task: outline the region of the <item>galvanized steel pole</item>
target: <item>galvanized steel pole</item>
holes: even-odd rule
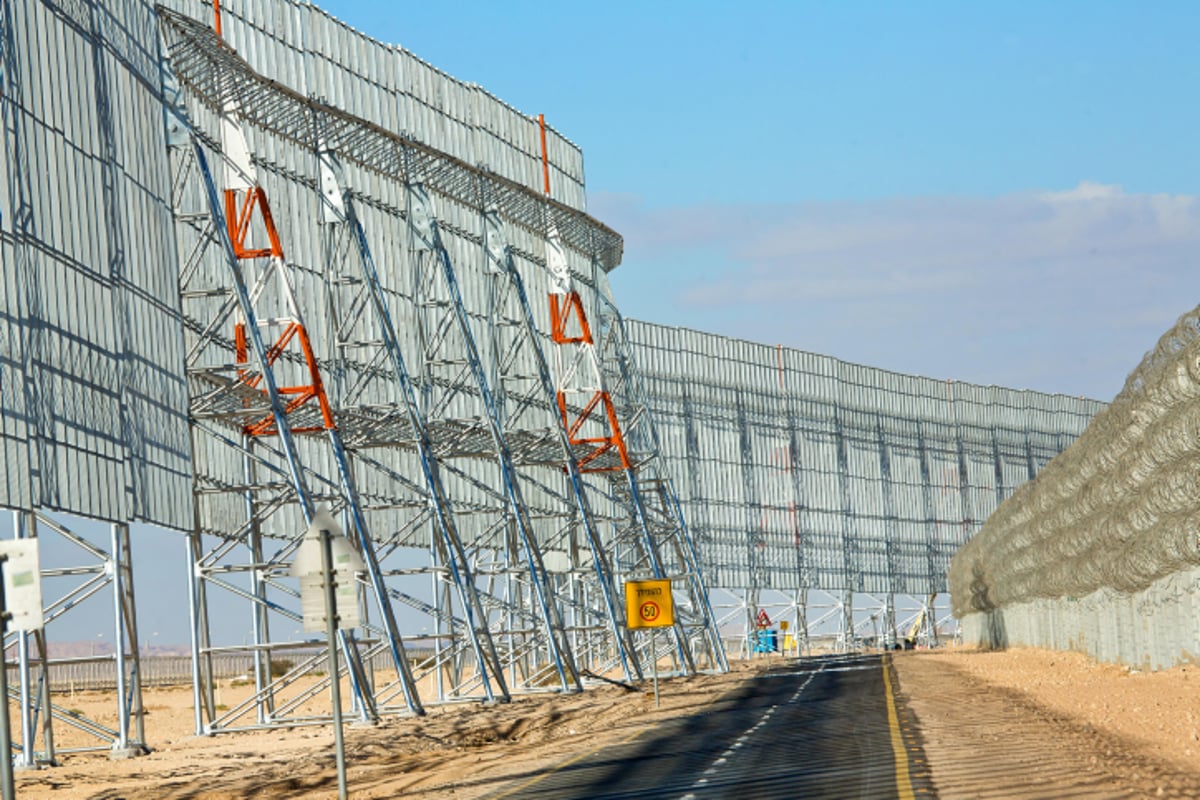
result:
[[[338,790],[338,800],[346,800],[347,796],[345,753],[343,737],[339,672],[337,649],[337,632],[338,620],[336,604],[336,580],[333,568],[331,531],[321,528],[320,533],[322,560],[322,577],[324,585],[327,642],[328,654],[328,665],[331,687],[331,698],[334,729]]]
[[[11,732],[8,708],[7,661],[2,643],[11,615],[7,610],[4,588],[4,565],[8,559],[7,554],[0,554],[0,697],[4,702],[3,713],[0,713],[0,788],[4,800],[15,800],[11,743]]]

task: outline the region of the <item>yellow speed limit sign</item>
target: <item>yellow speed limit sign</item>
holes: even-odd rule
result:
[[[631,629],[650,628],[670,626],[674,624],[673,611],[673,603],[670,580],[626,581],[625,591],[627,627]]]

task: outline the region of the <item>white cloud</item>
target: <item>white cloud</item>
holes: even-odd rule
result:
[[[1200,301],[1200,272],[1192,268],[1200,245],[1200,207],[1193,196],[1130,194],[1115,186],[1086,181],[1069,190],[1029,192],[990,198],[966,197],[897,198],[855,203],[647,209],[631,196],[592,197],[592,211],[626,236],[626,262],[613,276],[617,299],[631,316],[811,349],[885,368],[1111,397],[1128,371],[1174,318]],[[1099,363],[1115,374],[1089,375],[1083,365]],[[1114,351],[1125,367],[1111,367]]]
[[[1121,197],[1123,192],[1120,186],[1102,184],[1090,181],[1083,181],[1073,189],[1055,192],[1044,192],[1039,196],[1048,202],[1055,203],[1066,203],[1082,201],[1106,200]]]

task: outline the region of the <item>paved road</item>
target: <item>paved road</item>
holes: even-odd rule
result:
[[[897,715],[891,693],[892,680],[878,655],[818,658],[787,662],[780,668],[757,677],[699,714],[650,728],[628,742],[565,763],[537,777],[512,784],[492,797],[528,800],[617,800],[621,798],[660,798],[664,800],[791,800],[795,798],[855,799],[932,797],[932,791],[920,774],[923,757],[915,740],[905,734],[904,714]],[[898,770],[895,753],[908,751]]]

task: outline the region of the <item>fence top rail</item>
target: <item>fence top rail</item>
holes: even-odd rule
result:
[[[480,166],[474,166],[404,134],[388,130],[259,74],[210,28],[195,19],[157,5],[169,61],[178,81],[215,114],[233,105],[243,121],[304,147],[325,149],[342,159],[397,181],[421,182],[431,191],[470,208],[496,209],[504,219],[541,237],[555,229],[566,246],[611,272],[623,257],[623,237],[595,218]]]

